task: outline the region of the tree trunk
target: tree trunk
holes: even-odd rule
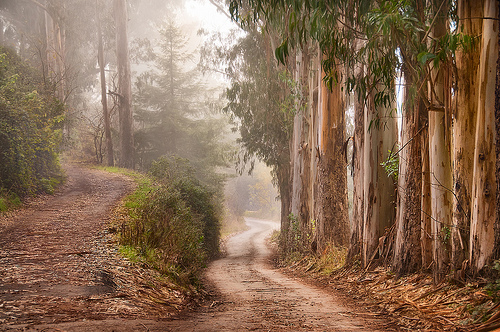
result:
[[[469,239],[471,215],[471,202],[473,162],[474,151],[478,89],[477,81],[479,68],[480,45],[475,44],[471,50],[457,50],[456,57],[457,74],[456,105],[453,116],[454,121],[453,126],[453,177],[454,181],[453,188],[455,195],[453,210],[452,246],[451,253],[451,264],[457,278],[464,277],[464,269],[463,262],[469,257]],[[481,17],[483,13],[483,1],[470,2],[472,1],[462,0],[458,2],[459,29],[463,29],[463,33],[476,37],[480,35],[482,27],[482,20],[470,18],[475,17]]]
[[[472,190],[472,212],[470,242],[471,253],[470,258],[471,266],[474,272],[481,270],[489,261],[492,255],[494,246],[494,228],[496,216],[495,154],[494,145],[496,139],[494,109],[495,105],[494,92],[495,94],[496,64],[498,53],[498,20],[487,19],[483,21],[479,77],[478,108],[477,112],[473,177]],[[485,0],[483,17],[498,17],[498,0]]]
[[[289,219],[290,226],[286,235],[288,242],[288,249],[293,250],[297,250],[297,243],[296,239],[300,238],[300,231],[299,227],[301,210],[301,204],[303,192],[303,186],[302,177],[304,165],[302,154],[303,134],[304,116],[303,112],[297,112],[294,117],[293,122],[293,131],[291,139],[291,145],[290,149],[291,159],[291,189],[290,214]],[[296,81],[299,76],[298,71],[297,60],[296,58],[294,72],[294,78]]]
[[[380,107],[376,110],[372,97],[369,101],[370,109],[365,112],[364,121],[364,154],[363,158],[364,164],[363,168],[364,182],[363,186],[364,190],[363,239],[362,259],[364,267],[368,265],[370,260],[379,246],[379,240],[384,234],[386,229],[394,223],[395,207],[395,187],[393,179],[388,176],[381,164],[382,162],[386,161],[389,155],[389,150],[395,150],[397,139],[397,131],[395,118],[392,115],[392,111],[396,106],[392,104],[387,107]]]
[[[312,150],[313,143],[310,141],[312,128],[311,118],[312,110],[312,103],[308,100],[299,100],[300,113],[302,113],[301,121],[302,121],[301,127],[300,152],[302,170],[301,175],[301,193],[299,213],[301,236],[303,249],[308,250],[311,228],[312,211],[311,200],[313,196],[313,183],[311,180],[312,168],[311,170]],[[310,60],[308,46],[304,46],[298,59],[297,70],[298,75],[297,80],[300,84],[302,96],[309,98]]]
[[[428,127],[424,127],[420,135],[421,138],[422,178],[422,190],[421,213],[421,243],[422,267],[426,270],[432,268],[433,262],[433,245],[432,218],[431,220],[432,210],[431,192],[430,183],[431,183],[430,176],[429,153],[429,132]],[[421,122],[424,123],[428,123],[428,112],[423,112]]]
[[[500,53],[497,59],[496,77],[495,100],[495,123],[497,130],[500,128]],[[496,135],[496,191],[496,201],[497,207],[500,206],[500,135]],[[494,230],[495,230],[495,243],[493,251],[493,259],[500,259],[500,213],[497,213],[496,217]],[[500,51],[500,33],[498,39],[499,49],[499,53]]]
[[[422,261],[420,240],[421,236],[421,224],[422,166],[420,140],[419,136],[422,124],[420,123],[421,113],[425,111],[423,103],[420,98],[412,96],[409,90],[412,83],[408,75],[405,75],[405,98],[404,104],[407,108],[403,111],[402,132],[402,145],[399,157],[398,192],[398,207],[396,221],[396,234],[394,252],[394,259],[393,268],[397,275],[400,276],[415,272],[420,269]]]
[[[440,282],[449,269],[452,215],[453,198],[451,193],[452,187],[452,178],[450,154],[450,125],[447,119],[450,119],[449,107],[450,93],[446,67],[443,63],[439,68],[432,68],[428,88],[428,97],[431,104],[428,115],[429,153],[429,171],[431,211],[431,227],[433,238],[433,274],[435,282]],[[447,9],[443,9],[438,15],[430,35],[435,39],[439,39],[447,33],[447,23],[446,16],[440,13],[446,13]]]
[[[131,81],[130,64],[127,34],[127,9],[125,0],[114,0],[114,14],[116,34],[117,67],[118,79],[119,111],[120,133],[120,142],[121,154],[119,163],[121,167],[130,168],[134,168],[133,124],[131,105]]]
[[[365,134],[364,136],[365,128],[364,121],[365,105],[364,103],[357,94],[355,94],[354,107],[354,129],[352,169],[353,175],[353,212],[352,221],[350,229],[350,244],[347,259],[347,263],[353,263],[356,259],[361,258],[361,250],[363,242],[363,226],[364,204],[364,150]],[[355,75],[361,75],[363,70],[361,67]]]
[[[308,104],[311,105],[309,121],[310,124],[309,137],[311,156],[310,165],[310,175],[311,191],[310,196],[311,216],[310,233],[313,238],[311,240],[311,250],[316,253],[317,247],[316,230],[315,232],[318,207],[317,195],[318,191],[317,175],[319,156],[317,147],[319,143],[318,138],[319,127],[318,104],[319,87],[321,83],[321,77],[319,67],[321,69],[319,45],[316,44],[315,47],[311,47],[310,51],[312,60],[310,61],[311,65],[308,69],[309,85],[309,91]]]
[[[101,101],[103,108],[104,128],[106,145],[107,165],[110,166],[114,166],[114,159],[113,144],[111,134],[110,116],[109,115],[107,101],[107,91],[106,87],[105,66],[104,57],[103,42],[103,38],[101,28],[101,23],[99,15],[98,7],[96,1],[96,15],[98,35],[98,62],[100,71],[101,87]]]
[[[344,97],[340,82],[333,86],[331,92],[323,81],[319,100],[320,116],[320,142],[319,146],[320,154],[318,177],[319,186],[318,191],[318,203],[322,206],[317,222],[317,232],[318,248],[321,252],[330,244],[337,246],[348,246],[348,215],[346,186],[347,186],[345,155],[343,149],[345,138],[345,116]]]
[[[276,171],[279,189],[280,198],[281,206],[281,221],[279,245],[280,251],[283,253],[287,253],[289,244],[288,237],[289,230],[290,226],[290,221],[288,217],[291,211],[290,208],[291,195],[290,180],[290,171],[289,164],[285,164],[278,167]]]

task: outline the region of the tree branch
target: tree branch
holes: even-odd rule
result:
[[[221,6],[217,3],[216,4],[215,0],[210,0],[208,1],[212,4],[221,12],[232,21],[233,21],[230,14],[226,12],[226,10]]]

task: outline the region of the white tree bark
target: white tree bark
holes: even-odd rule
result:
[[[478,271],[488,264],[494,245],[494,225],[496,218],[496,196],[495,161],[496,157],[494,148],[496,137],[494,111],[495,103],[496,63],[498,55],[498,20],[484,19],[482,33],[479,78],[479,90],[478,97],[474,160],[474,167],[472,189],[472,214],[470,240],[471,253],[470,258],[471,265],[474,271]],[[484,4],[484,17],[498,17],[498,2],[494,0],[486,0]]]
[[[363,183],[364,193],[363,234],[362,262],[366,267],[375,251],[379,245],[379,238],[383,236],[386,230],[394,222],[395,212],[395,185],[393,179],[388,176],[381,164],[388,158],[390,149],[394,154],[396,148],[397,136],[396,118],[392,116],[396,105],[392,104],[387,107],[381,107],[376,111],[372,101],[371,109],[365,111],[364,120],[364,130],[363,173],[364,179]]]
[[[428,88],[429,100],[431,104],[428,115],[429,153],[429,165],[430,197],[431,227],[433,238],[433,258],[434,264],[433,268],[435,281],[439,281],[448,271],[449,256],[451,239],[453,197],[452,196],[452,174],[451,170],[449,125],[448,121],[450,113],[449,106],[450,95],[444,63],[438,68],[432,68]],[[446,20],[441,13],[437,13],[438,17],[430,35],[436,38],[440,38],[447,33]]]

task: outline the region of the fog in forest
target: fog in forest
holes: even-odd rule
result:
[[[260,163],[257,176],[242,180],[239,174],[247,174],[258,158],[254,153],[246,154],[244,163],[241,158],[245,149],[239,141],[239,120],[227,108],[226,90],[229,86],[227,53],[244,34],[237,24],[232,22],[223,2],[196,0],[183,1],[141,0],[117,1],[68,1],[0,0],[0,43],[19,56],[21,61],[31,66],[40,82],[29,88],[40,94],[55,96],[59,111],[54,111],[51,141],[54,153],[61,153],[62,160],[130,168],[147,173],[153,164],[163,158],[188,160],[190,170],[200,182],[216,191],[227,185],[226,193],[237,189],[248,202],[237,202],[234,194],[225,204],[225,217],[239,221],[247,209],[270,219],[279,217],[276,189],[272,188],[270,170]],[[255,197],[256,186],[273,200],[251,198],[251,191]]]

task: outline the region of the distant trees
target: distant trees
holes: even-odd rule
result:
[[[96,3],[96,15],[97,27],[98,49],[98,62],[100,75],[101,97],[101,102],[103,110],[103,117],[105,140],[106,144],[107,166],[114,166],[114,154],[113,143],[111,133],[111,122],[108,105],[107,98],[107,89],[105,69],[104,53],[103,40],[102,25],[100,16],[100,12],[97,0]]]
[[[186,45],[188,40],[177,25],[169,20],[160,30],[159,51],[151,53],[150,70],[145,71],[138,76],[135,83],[135,104],[136,108],[135,119],[139,128],[136,133],[136,145],[138,161],[141,168],[148,169],[154,160],[165,155],[176,155],[190,160],[198,170],[207,169],[225,165],[227,161],[227,144],[222,142],[221,138],[224,131],[225,121],[217,118],[210,108],[211,94],[212,90],[203,83],[199,71],[188,62],[194,61],[194,54],[188,51]]]
[[[201,53],[205,55],[202,59],[214,61],[216,66],[227,74],[230,84],[225,93],[228,102],[224,110],[233,120],[234,129],[239,131],[241,136],[238,141],[242,147],[242,151],[238,157],[238,163],[242,172],[246,164],[250,164],[254,156],[258,157],[271,169],[280,194],[281,204],[281,220],[287,220],[288,216],[291,193],[290,180],[290,148],[289,141],[291,137],[295,108],[298,96],[290,93],[292,81],[272,58],[271,38],[263,38],[258,26],[250,26],[245,36],[241,37],[234,45],[229,45],[219,40],[212,41]],[[282,250],[287,247],[287,236],[283,236],[282,241]],[[284,235],[288,230],[286,223],[282,223],[282,231]]]

